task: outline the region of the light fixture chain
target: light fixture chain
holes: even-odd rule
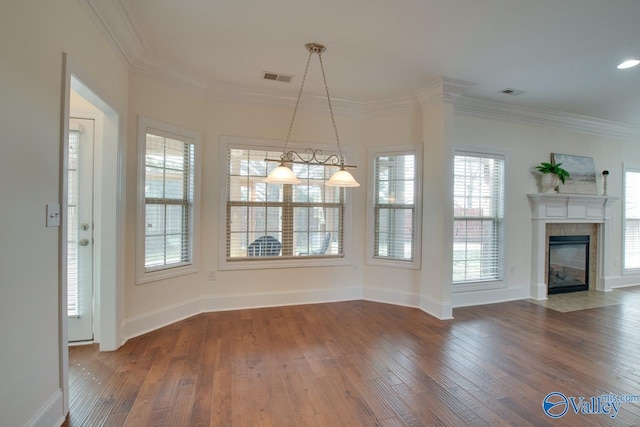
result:
[[[266,158],[264,162],[279,162],[279,166],[273,169],[263,181],[268,184],[301,184],[293,171],[292,164],[335,166],[339,168],[324,185],[331,187],[356,187],[361,186],[345,168],[355,168],[355,165],[346,165],[340,142],[325,71],[321,54],[325,51],[325,47],[317,43],[309,43],[305,46],[309,53],[293,113],[280,160]],[[333,154],[324,157],[321,149],[305,149],[304,157],[295,151],[287,151],[288,145],[310,65],[311,57],[314,52],[318,54],[331,120],[334,130],[339,155]]]
[[[336,124],[331,102],[331,99],[327,82],[323,63],[322,58],[322,53],[318,51],[318,56],[319,58],[322,75],[327,97],[330,114],[336,138],[337,145],[339,153],[340,163],[342,166],[344,163],[344,159],[341,148]]]
[[[310,62],[313,52],[310,51],[301,83],[293,113],[292,117],[286,138],[283,150],[283,154],[282,159],[284,160],[287,150],[287,148],[294,123],[299,104],[302,94],[304,86],[308,72]]]

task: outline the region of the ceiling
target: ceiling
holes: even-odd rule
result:
[[[323,58],[332,98],[362,103],[416,98],[417,92],[439,77],[462,80],[469,83],[464,96],[533,108],[582,115],[636,126],[640,124],[640,67],[617,71],[616,65],[626,59],[640,56],[640,0],[318,0],[119,0],[108,2],[84,0],[98,16],[132,68],[147,71],[170,80],[189,82],[191,87],[209,94],[222,90],[296,97],[308,53],[303,44],[310,42],[322,43],[328,48]],[[305,93],[322,95],[323,91],[317,58],[313,57]],[[295,75],[291,83],[262,80],[263,71]],[[500,93],[506,87],[526,92],[515,96]]]

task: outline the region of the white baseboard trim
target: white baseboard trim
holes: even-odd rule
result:
[[[122,327],[123,335],[123,344],[129,339],[152,331],[198,314],[202,312],[201,307],[201,298],[194,298],[133,317],[125,320]]]
[[[269,307],[333,302],[355,300],[362,299],[362,289],[358,287],[351,288],[319,289],[300,291],[227,295],[209,295],[196,298],[126,319],[123,323],[122,327],[124,339],[123,344],[129,339],[152,331],[203,312],[210,312]]]
[[[54,393],[34,416],[27,422],[26,426],[31,427],[49,427],[54,426],[58,427],[62,425],[65,420],[66,413],[65,415],[63,408],[63,394],[61,389],[57,389]]]
[[[530,286],[530,298],[532,298],[536,300],[546,300],[547,298],[547,287],[546,283],[532,283]]]
[[[531,286],[523,286],[519,287],[515,287],[469,292],[452,293],[452,304],[454,308],[478,305],[491,304],[531,298]]]
[[[202,298],[203,306],[202,312],[209,312],[284,306],[335,302],[362,299],[362,290],[358,287],[351,288],[319,289],[300,291],[279,292],[273,293],[259,293],[232,295],[215,295],[205,296]]]
[[[431,315],[441,320],[448,320],[453,319],[453,306],[449,303],[442,303],[425,296],[421,296],[420,300],[420,304],[419,308],[426,313]]]
[[[418,294],[371,287],[362,288],[358,287],[265,293],[225,295],[208,295],[185,301],[166,307],[126,319],[122,326],[124,341],[149,332],[187,318],[205,312],[211,312],[294,305],[324,303],[364,299],[370,301],[417,308],[441,320],[453,319],[453,307],[460,307],[496,303],[530,298],[530,287],[522,287],[481,291],[453,293],[451,303],[443,303]]]
[[[368,301],[377,302],[402,306],[417,308],[426,313],[441,320],[445,320],[452,319],[452,309],[450,304],[443,304],[429,298],[414,293],[378,288],[367,287],[363,289],[363,299]]]
[[[365,287],[363,290],[363,299],[369,301],[396,305],[415,308],[420,308],[420,295],[415,293],[405,292],[392,290],[381,288]]]
[[[611,276],[604,278],[605,285],[605,289],[609,290],[613,289],[640,285],[640,276],[636,275],[631,275],[627,276]]]

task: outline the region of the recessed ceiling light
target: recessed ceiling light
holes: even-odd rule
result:
[[[633,67],[638,65],[639,63],[640,65],[640,60],[636,59],[630,59],[621,63],[616,67],[619,69],[625,69]]]

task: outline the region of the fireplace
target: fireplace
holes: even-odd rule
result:
[[[554,294],[570,292],[589,290],[589,262],[590,254],[589,250],[590,240],[590,235],[564,235],[562,236],[549,236],[548,275],[548,294]]]
[[[548,242],[549,236],[560,235],[590,235],[590,253],[588,281],[589,288],[601,291],[611,290],[612,282],[610,277],[611,237],[613,233],[613,225],[611,205],[617,201],[620,197],[590,195],[537,193],[527,195],[530,203],[532,218],[531,286],[531,297],[539,300],[546,299],[548,294],[548,254],[549,246]],[[579,224],[589,224],[594,227],[592,231],[578,229]],[[554,230],[547,233],[547,228],[552,228],[557,225],[565,228],[561,233]]]

